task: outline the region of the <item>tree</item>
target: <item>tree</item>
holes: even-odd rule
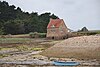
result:
[[[53,19],[57,19],[58,17],[56,15],[52,14],[51,17]]]
[[[34,12],[30,13],[26,12],[23,12],[20,7],[16,7],[13,5],[10,6],[8,3],[8,2],[5,1],[1,2],[0,0],[0,31],[6,34],[20,34],[24,33],[27,34],[25,33],[35,32],[39,32],[40,33],[41,32],[46,33],[48,22],[49,24],[50,18],[57,19],[55,18],[59,18],[55,15],[50,13],[51,12],[47,13],[48,12],[39,15],[38,12]]]
[[[23,34],[24,32],[25,31],[23,22],[20,20],[10,20],[12,21],[7,21],[4,25],[4,30],[5,34]]]

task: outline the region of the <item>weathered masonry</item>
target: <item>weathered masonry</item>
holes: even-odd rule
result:
[[[68,33],[68,29],[63,20],[64,19],[50,19],[50,21],[47,27],[47,36],[46,37],[50,39],[63,39],[67,38]]]

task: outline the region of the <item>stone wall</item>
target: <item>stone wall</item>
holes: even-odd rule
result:
[[[64,21],[60,26],[59,28],[55,28],[55,27],[47,29],[47,38],[50,39],[64,39],[68,38],[68,30],[65,24],[64,25]]]

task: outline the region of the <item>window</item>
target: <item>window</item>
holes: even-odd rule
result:
[[[50,26],[53,27],[55,27],[55,25]]]

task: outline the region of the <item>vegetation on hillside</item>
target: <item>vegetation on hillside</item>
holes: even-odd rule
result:
[[[81,28],[83,29],[76,31],[78,32],[73,32],[76,33],[78,34],[76,35],[93,35],[100,34],[100,30],[89,30],[85,27]]]
[[[41,33],[33,32],[35,33],[32,32],[28,34],[30,35],[29,36],[33,38],[45,38],[46,37],[46,33]]]
[[[57,19],[55,18],[59,18],[53,14],[49,13],[44,13],[39,15],[37,12],[27,13],[29,12],[23,12],[20,7],[16,7],[13,5],[9,5],[8,2],[3,1],[2,3],[0,0],[0,34],[26,34],[32,32],[36,32],[45,33],[46,31],[47,24],[49,23],[50,18]]]

